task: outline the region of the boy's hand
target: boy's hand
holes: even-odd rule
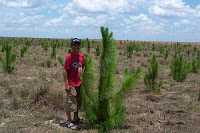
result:
[[[70,93],[70,89],[69,85],[66,85],[65,87],[65,91],[69,93]]]

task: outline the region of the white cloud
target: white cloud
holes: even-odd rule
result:
[[[1,22],[4,26],[5,27],[14,27],[18,28],[27,27],[33,27],[40,23],[43,17],[44,16],[40,15],[27,16],[22,12],[18,13],[20,14],[14,14],[16,13],[6,15],[4,18],[3,22]]]
[[[36,8],[41,6],[45,3],[49,1],[50,0],[0,0],[0,5],[2,5],[6,7],[15,8]]]
[[[142,14],[138,15],[140,16],[131,16],[130,18],[131,20],[135,21],[144,20],[142,21],[148,20],[148,17],[146,15]]]
[[[91,13],[98,13],[102,14],[106,13],[111,14],[125,13],[130,12],[134,12],[137,8],[140,5],[144,3],[145,3],[146,0],[134,0],[136,1],[128,0],[103,0],[105,1],[99,0],[73,0],[73,1],[69,3],[63,8],[63,12],[73,14]]]
[[[181,0],[155,0],[149,9],[149,12],[155,15],[163,17],[185,17],[192,13],[193,15],[194,11],[194,10],[191,9],[189,5],[187,5]]]
[[[186,25],[195,25],[193,23],[186,19],[183,19],[177,22],[174,22],[174,26],[179,27],[177,26]]]
[[[87,26],[91,27],[96,26],[100,26],[104,25],[107,19],[107,17],[103,15],[102,16],[98,16],[95,18],[90,17],[86,16],[79,16],[74,19],[73,24],[75,26]]]
[[[125,26],[125,31],[128,32],[135,30],[145,30],[157,32],[161,32],[163,31],[162,28],[162,24],[158,25],[152,20],[148,18],[145,14],[141,14],[137,16],[130,16],[129,19],[124,19],[124,21],[122,25],[124,28]]]
[[[65,24],[67,17],[67,15],[62,15],[58,18],[54,18],[49,20],[44,24],[47,26],[60,26]]]

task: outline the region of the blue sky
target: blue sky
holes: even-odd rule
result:
[[[200,0],[0,0],[0,36],[7,37],[28,37],[51,38],[70,38],[72,37],[97,39],[101,38],[100,30],[100,26],[108,27],[114,34],[114,39],[149,41],[170,41],[193,42],[200,42]]]

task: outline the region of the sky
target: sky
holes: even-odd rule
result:
[[[114,40],[126,40],[153,41],[164,41],[195,42],[200,42],[200,0],[0,0],[0,36],[5,37],[23,37],[46,38],[68,38],[75,37],[83,39],[85,38],[94,39],[101,39],[100,26],[108,27],[113,33]]]

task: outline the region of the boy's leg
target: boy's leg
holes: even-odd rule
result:
[[[71,112],[70,111],[66,111],[67,119],[67,121],[72,121],[71,114]]]
[[[81,99],[80,90],[80,86],[78,87],[76,87],[77,94],[76,98],[77,104],[77,112],[74,112],[74,120],[78,120],[79,122],[80,119],[78,115],[78,110],[82,109],[81,108]]]
[[[74,112],[74,120],[80,120],[80,118],[78,116],[78,111],[76,112]]]

